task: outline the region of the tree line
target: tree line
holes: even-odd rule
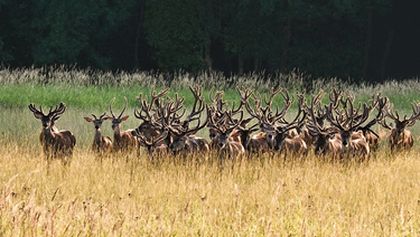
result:
[[[0,61],[5,65],[14,67],[34,65],[43,65],[66,64],[109,70],[150,70],[171,71],[184,70],[194,72],[205,70],[216,70],[228,73],[244,73],[252,71],[289,71],[296,68],[317,76],[336,76],[361,80],[377,81],[394,75],[392,58],[394,51],[398,50],[398,44],[395,40],[398,8],[397,0],[200,0],[4,0],[0,0]]]

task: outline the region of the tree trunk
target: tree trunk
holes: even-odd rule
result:
[[[207,69],[210,71],[212,70],[212,66],[211,49],[211,40],[210,38],[204,47],[204,58],[206,65]]]
[[[389,57],[393,42],[394,36],[394,28],[392,27],[389,32],[387,36],[387,39],[385,47],[383,56],[381,61],[380,70],[380,74],[381,78],[380,78],[383,82],[386,78],[386,70]]]
[[[147,0],[140,0],[139,14],[139,18],[136,31],[135,45],[134,52],[134,68],[136,68],[138,67],[140,63],[139,58],[139,41],[142,35],[143,31],[144,14],[145,2]]]
[[[280,61],[280,70],[282,70],[286,69],[287,65],[289,48],[290,48],[290,44],[292,36],[292,32],[291,29],[292,23],[291,16],[288,16],[287,19],[286,23],[283,30],[285,36],[284,41],[282,48],[282,51]]]
[[[244,70],[244,59],[241,52],[240,54],[239,52],[238,57],[238,74],[243,74]]]
[[[366,81],[371,81],[370,72],[370,56],[371,46],[373,34],[373,10],[371,6],[369,6],[368,9],[368,13],[367,26],[366,35],[365,46],[364,59],[363,76]]]
[[[254,61],[254,71],[257,72],[260,70],[261,60],[258,56],[255,56]]]

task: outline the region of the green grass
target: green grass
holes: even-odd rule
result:
[[[130,108],[138,105],[137,97],[141,94],[148,96],[153,88],[140,86],[88,86],[66,85],[47,85],[25,84],[5,84],[0,87],[0,106],[10,108],[25,107],[30,103],[34,103],[38,105],[51,106],[61,102],[66,103],[68,107],[72,107],[82,109],[107,109],[111,101],[115,98],[114,107],[121,107],[124,103],[124,96],[128,99]],[[405,111],[410,110],[412,103],[420,100],[420,87],[401,92],[397,89],[393,90],[392,89],[384,90],[382,94],[389,97],[396,109]],[[194,99],[189,89],[186,87],[182,88],[170,88],[169,97],[173,97],[177,93],[181,97],[185,99],[185,106],[191,106],[194,101]],[[372,95],[376,93],[376,89],[359,89],[351,88],[350,93],[355,95],[358,102],[368,102]],[[224,90],[225,96],[225,100],[230,104],[235,103],[239,103],[240,97],[237,90],[228,88]],[[203,94],[207,102],[211,101],[216,91],[215,87],[210,89],[203,89]],[[254,93],[263,97],[269,96],[266,90],[257,89]],[[282,96],[277,96],[274,101],[274,105],[278,105],[282,104],[283,100]],[[294,97],[298,91],[292,90],[288,92]],[[164,87],[154,87],[159,90]],[[328,101],[327,95],[323,101]],[[307,94],[307,99],[311,96]]]
[[[16,85],[11,84],[0,87],[0,106],[10,108],[21,108],[25,107],[30,103],[35,103],[36,105],[51,106],[63,101],[69,107],[88,109],[108,108],[111,101],[115,98],[113,105],[120,108],[124,103],[124,97],[127,98],[130,107],[134,107],[138,105],[137,97],[141,94],[149,97],[152,88],[137,86],[124,87],[122,86],[86,86],[64,85],[46,85],[46,86],[27,84]],[[172,98],[177,94],[185,100],[184,104],[191,107],[195,99],[189,89],[186,87],[182,88],[171,89],[168,95]],[[225,92],[225,98],[228,103],[234,102],[237,104],[240,100],[239,92],[233,89],[227,89]],[[216,91],[215,89],[202,90],[206,101],[210,102]],[[281,97],[276,99],[275,104],[282,103]],[[155,87],[154,89],[158,91],[164,87]]]
[[[226,76],[217,72],[206,72],[196,75],[181,72],[174,75],[170,82],[166,79],[166,75],[152,72],[135,72],[131,73],[121,72],[114,73],[108,72],[85,70],[69,69],[62,67],[46,68],[0,69],[0,107],[19,108],[25,107],[30,103],[34,103],[49,106],[62,102],[66,103],[70,107],[81,109],[97,109],[102,110],[108,107],[111,100],[115,98],[115,107],[122,107],[126,96],[132,108],[137,105],[136,97],[140,94],[149,95],[152,89],[170,87],[170,97],[177,93],[185,99],[185,105],[190,107],[194,100],[187,86],[199,83],[203,88],[203,93],[207,102],[211,101],[216,91],[221,90],[225,91],[225,100],[230,103],[239,101],[239,95],[236,89],[238,87],[252,89],[258,96],[267,97],[268,91],[274,86],[279,86],[288,90],[289,94],[294,97],[298,92],[307,91],[307,97],[321,90],[330,93],[334,87],[356,96],[357,101],[366,102],[375,94],[379,92],[389,97],[396,109],[406,111],[411,108],[411,103],[420,100],[420,80],[412,79],[401,82],[389,81],[383,84],[371,85],[352,85],[335,78],[320,78],[313,80],[311,76],[292,72],[285,74],[278,73],[271,75],[252,73],[239,76],[235,75]],[[273,104],[278,105],[282,104],[282,98],[278,95]],[[328,100],[326,95],[324,101]]]

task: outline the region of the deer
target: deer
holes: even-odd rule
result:
[[[383,120],[385,115],[385,109],[387,108],[388,104],[389,101],[387,97],[383,97],[379,94],[378,94],[373,97],[372,104],[371,108],[376,108],[378,112],[376,116],[372,119],[365,125],[358,128],[358,131],[362,131],[362,132],[372,151],[376,151],[378,149],[379,145],[379,135],[374,131],[372,129],[373,126]]]
[[[386,112],[386,116],[393,120],[395,124],[395,128],[386,123],[385,119],[379,122],[384,128],[388,129],[392,132],[389,137],[389,145],[392,152],[399,150],[408,150],[413,147],[414,141],[411,131],[406,128],[413,126],[420,117],[420,103],[412,105],[412,115],[408,118],[406,114],[402,120],[398,112],[393,113],[389,107]]]
[[[313,103],[316,108],[312,108],[313,114],[311,118],[315,119],[317,124],[322,127],[324,126],[324,123],[327,115],[326,110],[321,104],[321,100],[324,93],[321,89],[318,93],[318,94],[313,97],[314,100]],[[298,128],[300,136],[301,136],[308,146],[315,146],[316,148],[316,140],[318,139],[317,136],[313,136],[314,132],[314,130],[310,131],[309,124],[312,121],[308,119],[304,125],[303,126],[303,127]],[[338,105],[338,101],[341,96],[341,92],[334,89],[330,95],[329,93],[329,97],[330,103],[333,103],[335,109]],[[309,116],[311,114],[309,110],[312,109],[307,106],[305,106],[306,112]]]
[[[138,140],[132,135],[133,129],[128,130],[124,131],[121,130],[121,123],[125,121],[129,118],[129,115],[123,115],[126,109],[127,105],[127,99],[125,99],[125,105],[123,109],[119,115],[117,116],[113,113],[112,106],[112,101],[109,107],[111,115],[112,116],[108,116],[112,121],[112,129],[114,133],[113,139],[114,137],[113,146],[113,151],[116,152],[126,151],[137,147],[138,143]]]
[[[112,145],[113,147],[112,139],[108,136],[103,136],[101,131],[101,127],[104,121],[110,119],[110,117],[106,116],[106,112],[105,112],[98,117],[94,114],[91,114],[93,118],[85,116],[84,118],[86,122],[93,123],[95,129],[95,133],[93,142],[92,147],[92,151],[98,153],[106,153],[112,151]]]
[[[242,99],[238,107],[235,110],[235,105],[233,104],[231,109],[229,110],[225,108],[226,103],[223,99],[223,92],[219,91],[218,91],[214,97],[215,97],[214,102],[212,106],[209,106],[208,115],[212,117],[215,124],[208,123],[209,135],[209,137],[213,144],[214,139],[218,132],[217,130],[213,128],[214,126],[221,127],[226,127],[226,123],[228,122],[228,118],[226,115],[227,112],[231,113],[231,115],[235,115],[241,112],[242,107],[244,103],[243,103]],[[241,134],[239,130],[234,130],[231,135],[232,135],[232,139],[239,141],[240,137],[239,137]],[[246,123],[247,121],[245,120],[241,123]]]
[[[347,98],[346,100],[342,100],[344,105],[344,113],[337,114],[339,110],[335,110],[332,103],[328,106],[327,115],[327,119],[333,127],[337,130],[340,137],[343,148],[341,157],[344,157],[345,153],[348,156],[360,156],[365,159],[365,158],[369,157],[370,151],[370,147],[363,133],[360,129],[362,124],[369,118],[369,114],[371,110],[366,104],[363,104],[363,110],[362,114],[359,114],[360,108],[355,111],[353,105],[353,100]]]
[[[215,130],[216,134],[214,138],[214,145],[217,151],[222,157],[226,156],[230,158],[234,158],[239,157],[245,154],[245,149],[241,141],[237,139],[232,137],[232,133],[235,129],[239,127],[242,121],[243,113],[241,113],[241,119],[237,120],[232,119],[231,114],[225,114],[229,119],[231,123],[226,126],[222,127],[216,126],[211,116],[208,116],[209,121],[210,119],[211,128]]]
[[[327,154],[331,154],[333,159],[339,158],[343,152],[343,147],[341,138],[338,134],[336,129],[331,129],[331,127],[325,128],[323,121],[319,119],[319,116],[315,112],[315,106],[319,103],[319,99],[322,94],[321,92],[312,98],[311,106],[306,108],[309,114],[309,122],[307,125],[308,130],[312,138],[314,138],[313,143],[315,147],[315,155],[320,156],[326,156]]]
[[[246,151],[252,153],[264,153],[270,151],[270,148],[266,140],[266,134],[262,132],[252,135],[252,133],[259,131],[259,124],[257,123],[248,128],[246,126],[254,117],[246,119],[241,122],[240,126],[238,126],[236,130],[239,135],[240,140]],[[252,91],[248,90],[244,90],[238,89],[241,99],[241,105],[248,103],[248,98],[252,95]]]
[[[32,103],[28,107],[31,112],[32,112],[36,119],[40,120],[42,124],[42,130],[40,136],[40,142],[43,148],[44,153],[47,159],[48,160],[52,158],[71,158],[74,148],[76,144],[76,138],[70,131],[66,130],[58,130],[55,125],[55,123],[65,111],[66,107],[64,103],[61,103],[53,109],[52,106],[49,110],[48,114],[43,113],[41,105],[38,110]],[[66,163],[66,159],[62,159]]]
[[[199,86],[191,87],[189,88],[195,98],[192,110],[183,121],[181,118],[185,113],[185,109],[179,116],[177,113],[182,106],[183,100],[176,98],[174,103],[170,103],[162,117],[163,117],[162,121],[169,134],[169,148],[174,155],[180,154],[184,154],[187,152],[207,152],[210,148],[208,142],[203,138],[195,135],[198,131],[202,129],[207,125],[209,116],[207,112],[207,119],[202,124],[201,119],[202,113],[206,107],[201,94],[201,89]],[[195,127],[189,128],[192,121],[198,121]]]
[[[296,117],[290,122],[286,121],[284,118],[292,103],[290,98],[287,92],[281,92],[282,96],[284,99],[284,106],[280,111],[277,107],[275,113],[272,112],[272,98],[281,91],[273,89],[268,102],[265,102],[266,106],[262,108],[259,100],[255,99],[255,111],[247,102],[245,105],[248,113],[259,121],[261,131],[265,133],[266,142],[271,150],[283,152],[284,156],[291,154],[300,154],[307,155],[308,149],[306,142],[296,132],[289,132],[302,126],[306,116],[306,112],[302,110],[303,103],[302,96],[299,100],[299,109]]]
[[[161,128],[157,121],[161,119],[161,113],[164,106],[161,100],[168,92],[170,88],[167,88],[158,93],[151,91],[151,99],[150,103],[143,99],[141,94],[138,98],[139,103],[140,101],[140,110],[134,109],[134,116],[138,119],[142,121],[140,125],[136,128],[137,132],[134,134],[140,134],[145,137],[154,138],[158,137],[162,133]]]
[[[160,156],[166,154],[168,151],[168,146],[164,143],[161,142],[165,139],[167,138],[168,132],[164,132],[160,134],[156,137],[146,138],[142,133],[141,128],[138,128],[134,130],[134,131],[139,140],[139,145],[145,147],[149,156],[149,158],[151,158],[155,156]]]

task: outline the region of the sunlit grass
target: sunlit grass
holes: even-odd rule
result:
[[[226,162],[222,165],[211,156],[205,161],[202,156],[175,159],[168,157],[158,162],[150,162],[144,154],[139,157],[118,155],[100,160],[85,149],[78,149],[70,165],[64,168],[59,161],[53,161],[49,166],[39,153],[39,147],[23,148],[14,144],[1,145],[0,158],[0,181],[2,185],[0,193],[0,232],[2,236],[37,235],[69,236],[80,235],[110,235],[127,236],[150,235],[236,235],[250,236],[255,235],[335,236],[350,235],[362,236],[417,235],[420,229],[420,161],[415,151],[391,156],[384,150],[366,163],[324,161],[311,156],[307,158],[283,160],[278,157],[271,158],[267,156]]]
[[[172,235],[233,236],[417,236],[420,232],[420,165],[419,146],[420,122],[411,128],[415,137],[415,148],[410,152],[391,155],[385,141],[388,131],[375,127],[383,140],[380,149],[367,162],[334,162],[312,156],[285,160],[271,155],[255,156],[250,159],[228,160],[222,163],[213,155],[190,155],[186,158],[165,157],[158,161],[151,162],[143,151],[140,156],[116,154],[100,159],[89,151],[93,136],[93,126],[83,120],[83,116],[108,111],[109,102],[115,97],[114,110],[121,111],[126,96],[130,105],[126,112],[131,117],[122,125],[124,130],[138,126],[140,121],[134,118],[133,109],[136,105],[136,95],[150,93],[151,88],[161,88],[165,85],[164,75],[143,72],[115,74],[75,70],[57,69],[47,75],[36,69],[0,70],[0,236],[165,236]],[[210,102],[216,90],[224,89],[227,102],[239,102],[236,86],[255,89],[256,94],[267,96],[268,89],[278,83],[294,95],[303,90],[303,75],[276,75],[273,80],[261,81],[263,75],[253,74],[228,78],[216,73],[204,73],[195,78],[187,73],[179,73],[171,84],[170,97],[177,93],[184,98],[187,108],[194,102],[187,86],[197,82],[203,85],[205,99]],[[26,107],[31,102],[47,107],[62,101],[69,107],[57,123],[58,128],[71,130],[77,138],[75,154],[69,166],[63,166],[60,161],[45,162],[39,142],[40,123]],[[407,112],[411,103],[420,100],[418,80],[372,86],[357,86],[319,79],[313,83],[313,89],[328,92],[337,86],[354,95],[357,100],[366,102],[373,94],[380,92],[390,98],[396,109]],[[103,135],[112,135],[111,123],[104,122]],[[276,99],[275,106],[282,103],[281,97]],[[199,135],[206,136],[206,131],[200,131]]]

